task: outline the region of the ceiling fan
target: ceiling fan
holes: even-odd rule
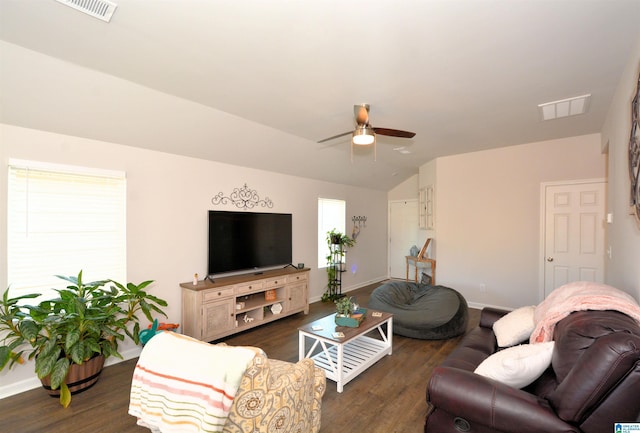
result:
[[[370,108],[369,104],[359,104],[354,106],[354,116],[356,127],[354,131],[349,131],[317,141],[318,143],[322,143],[351,134],[352,136],[352,144],[361,145],[367,145],[375,143],[376,134],[395,137],[406,138],[411,138],[417,135],[413,132],[387,128],[372,127],[369,121],[369,112]]]

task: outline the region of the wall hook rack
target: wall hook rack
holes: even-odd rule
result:
[[[358,226],[359,227],[366,227],[366,223],[367,217],[365,216],[353,216],[352,219],[353,224]]]
[[[352,237],[355,240],[358,236],[362,227],[366,227],[366,223],[367,217],[365,216],[353,216],[352,219],[353,224]]]

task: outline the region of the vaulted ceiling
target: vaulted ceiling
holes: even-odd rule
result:
[[[634,46],[640,42],[640,0],[503,0],[327,1],[113,0],[118,6],[109,24],[51,0],[0,0],[0,86],[2,102],[0,122],[336,182],[387,190],[418,171],[418,166],[440,156],[599,132],[623,68]],[[349,137],[318,144],[321,139],[353,129],[353,104],[370,103],[372,125],[417,132],[413,140],[378,136],[375,160],[372,149],[356,149],[351,162]],[[588,113],[542,123],[537,104],[591,93]]]

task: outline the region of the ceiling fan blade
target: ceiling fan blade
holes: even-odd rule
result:
[[[322,143],[338,138],[348,135],[352,134],[352,130],[347,132],[336,135],[317,141],[317,143]]]
[[[354,105],[354,117],[357,125],[365,125],[369,123],[369,108],[370,108],[369,104],[360,104],[358,105]]]
[[[413,138],[417,133],[402,130],[383,128],[373,127],[376,134],[395,137],[406,138]]]

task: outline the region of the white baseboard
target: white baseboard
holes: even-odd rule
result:
[[[381,276],[359,284],[343,288],[343,293],[345,294],[351,291],[367,286],[371,284],[377,283],[385,281],[405,281],[405,278],[390,278],[386,276]],[[511,311],[515,308],[491,304],[482,303],[476,302],[472,302],[467,300],[468,307],[482,310],[481,309],[485,307],[489,307]],[[322,296],[316,296],[309,299],[309,303],[320,301]]]
[[[381,276],[358,284],[343,288],[343,293],[347,293],[349,292],[366,286],[384,281],[389,279],[385,276]],[[310,303],[321,301],[321,294],[320,296],[316,296],[309,299]]]
[[[26,379],[6,385],[0,386],[0,399],[8,397],[33,389],[37,388],[42,386],[40,380],[36,377],[34,372],[34,377]]]
[[[513,309],[512,307],[508,307],[490,304],[483,303],[471,302],[467,301],[468,307],[478,309],[482,309],[486,307],[495,308],[504,310],[508,311],[512,311]]]
[[[32,377],[6,385],[0,386],[0,399],[6,398],[20,393],[41,387],[42,385],[40,381],[34,373],[33,377]],[[121,352],[124,359],[113,357],[108,358],[105,362],[105,367],[138,357],[141,351],[141,347],[135,347]]]

